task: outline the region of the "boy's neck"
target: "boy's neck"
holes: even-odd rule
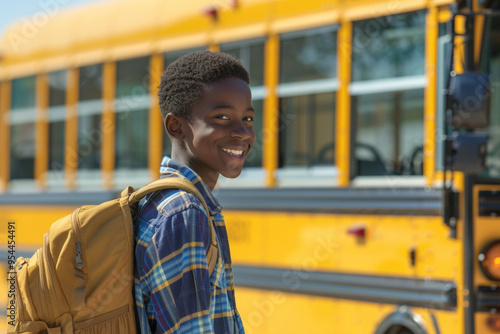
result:
[[[176,161],[183,165],[188,167],[198,174],[206,184],[211,191],[213,191],[215,187],[219,177],[219,173],[213,173],[206,171],[203,167],[196,164],[192,162],[186,154],[181,150],[180,152],[172,147],[172,151],[171,158]]]

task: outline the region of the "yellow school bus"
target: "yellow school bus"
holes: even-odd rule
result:
[[[412,0],[239,0],[139,1],[126,0],[97,3],[62,11],[55,0],[42,11],[13,25],[0,38],[0,228],[2,272],[5,276],[11,257],[30,256],[39,245],[51,223],[81,204],[96,204],[115,197],[126,185],[141,186],[158,177],[161,157],[170,153],[168,138],[164,134],[156,93],[163,69],[182,54],[202,48],[235,54],[249,70],[258,138],[241,176],[236,180],[220,179],[215,192],[224,208],[232,253],[238,305],[247,333],[483,334],[500,332],[500,217],[500,95],[494,92],[500,87],[500,5],[498,0]],[[0,302],[5,305],[10,283],[0,280]],[[8,319],[7,306],[3,306],[0,314]]]

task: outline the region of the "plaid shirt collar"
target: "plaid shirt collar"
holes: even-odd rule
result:
[[[222,207],[212,193],[206,184],[198,174],[188,167],[183,165],[167,156],[164,156],[162,160],[160,170],[161,178],[168,177],[182,177],[188,179],[198,190],[202,195],[209,209],[212,216],[221,211]]]

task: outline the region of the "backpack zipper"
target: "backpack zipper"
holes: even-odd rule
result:
[[[81,246],[79,241],[77,241],[76,244],[76,268],[81,270],[84,264],[82,259],[81,256]]]
[[[83,259],[84,255],[82,252],[82,247],[80,235],[80,231],[79,210],[81,209],[76,209],[71,216],[71,220],[72,226],[76,241],[75,242],[76,247],[75,266],[75,282],[73,288],[73,292],[71,301],[68,301],[72,308],[76,311],[80,310],[85,309],[86,305],[85,299],[86,285],[86,275],[83,269],[85,262]]]
[[[73,230],[75,234],[76,242],[76,252],[75,267],[80,270],[83,268],[84,264],[81,253],[81,245],[78,230],[78,209],[74,211],[72,216],[71,219]]]

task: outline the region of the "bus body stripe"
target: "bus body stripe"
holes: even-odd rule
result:
[[[356,188],[314,189],[306,189],[277,188],[273,189],[217,189],[217,198],[225,210],[245,210],[265,212],[305,212],[351,214],[403,215],[440,216],[442,212],[441,189],[384,189],[380,188],[360,189]],[[38,194],[18,194],[0,195],[0,205],[73,205],[98,204],[118,197],[118,191],[87,193],[82,192],[68,193],[47,193],[42,196]]]
[[[233,273],[236,286],[265,290],[275,290],[290,293],[313,295],[324,297],[355,300],[378,303],[403,305],[433,309],[455,310],[457,305],[456,290],[456,285],[454,281],[431,280],[425,279],[338,273],[334,272],[305,271],[289,268],[279,268],[233,265]]]

